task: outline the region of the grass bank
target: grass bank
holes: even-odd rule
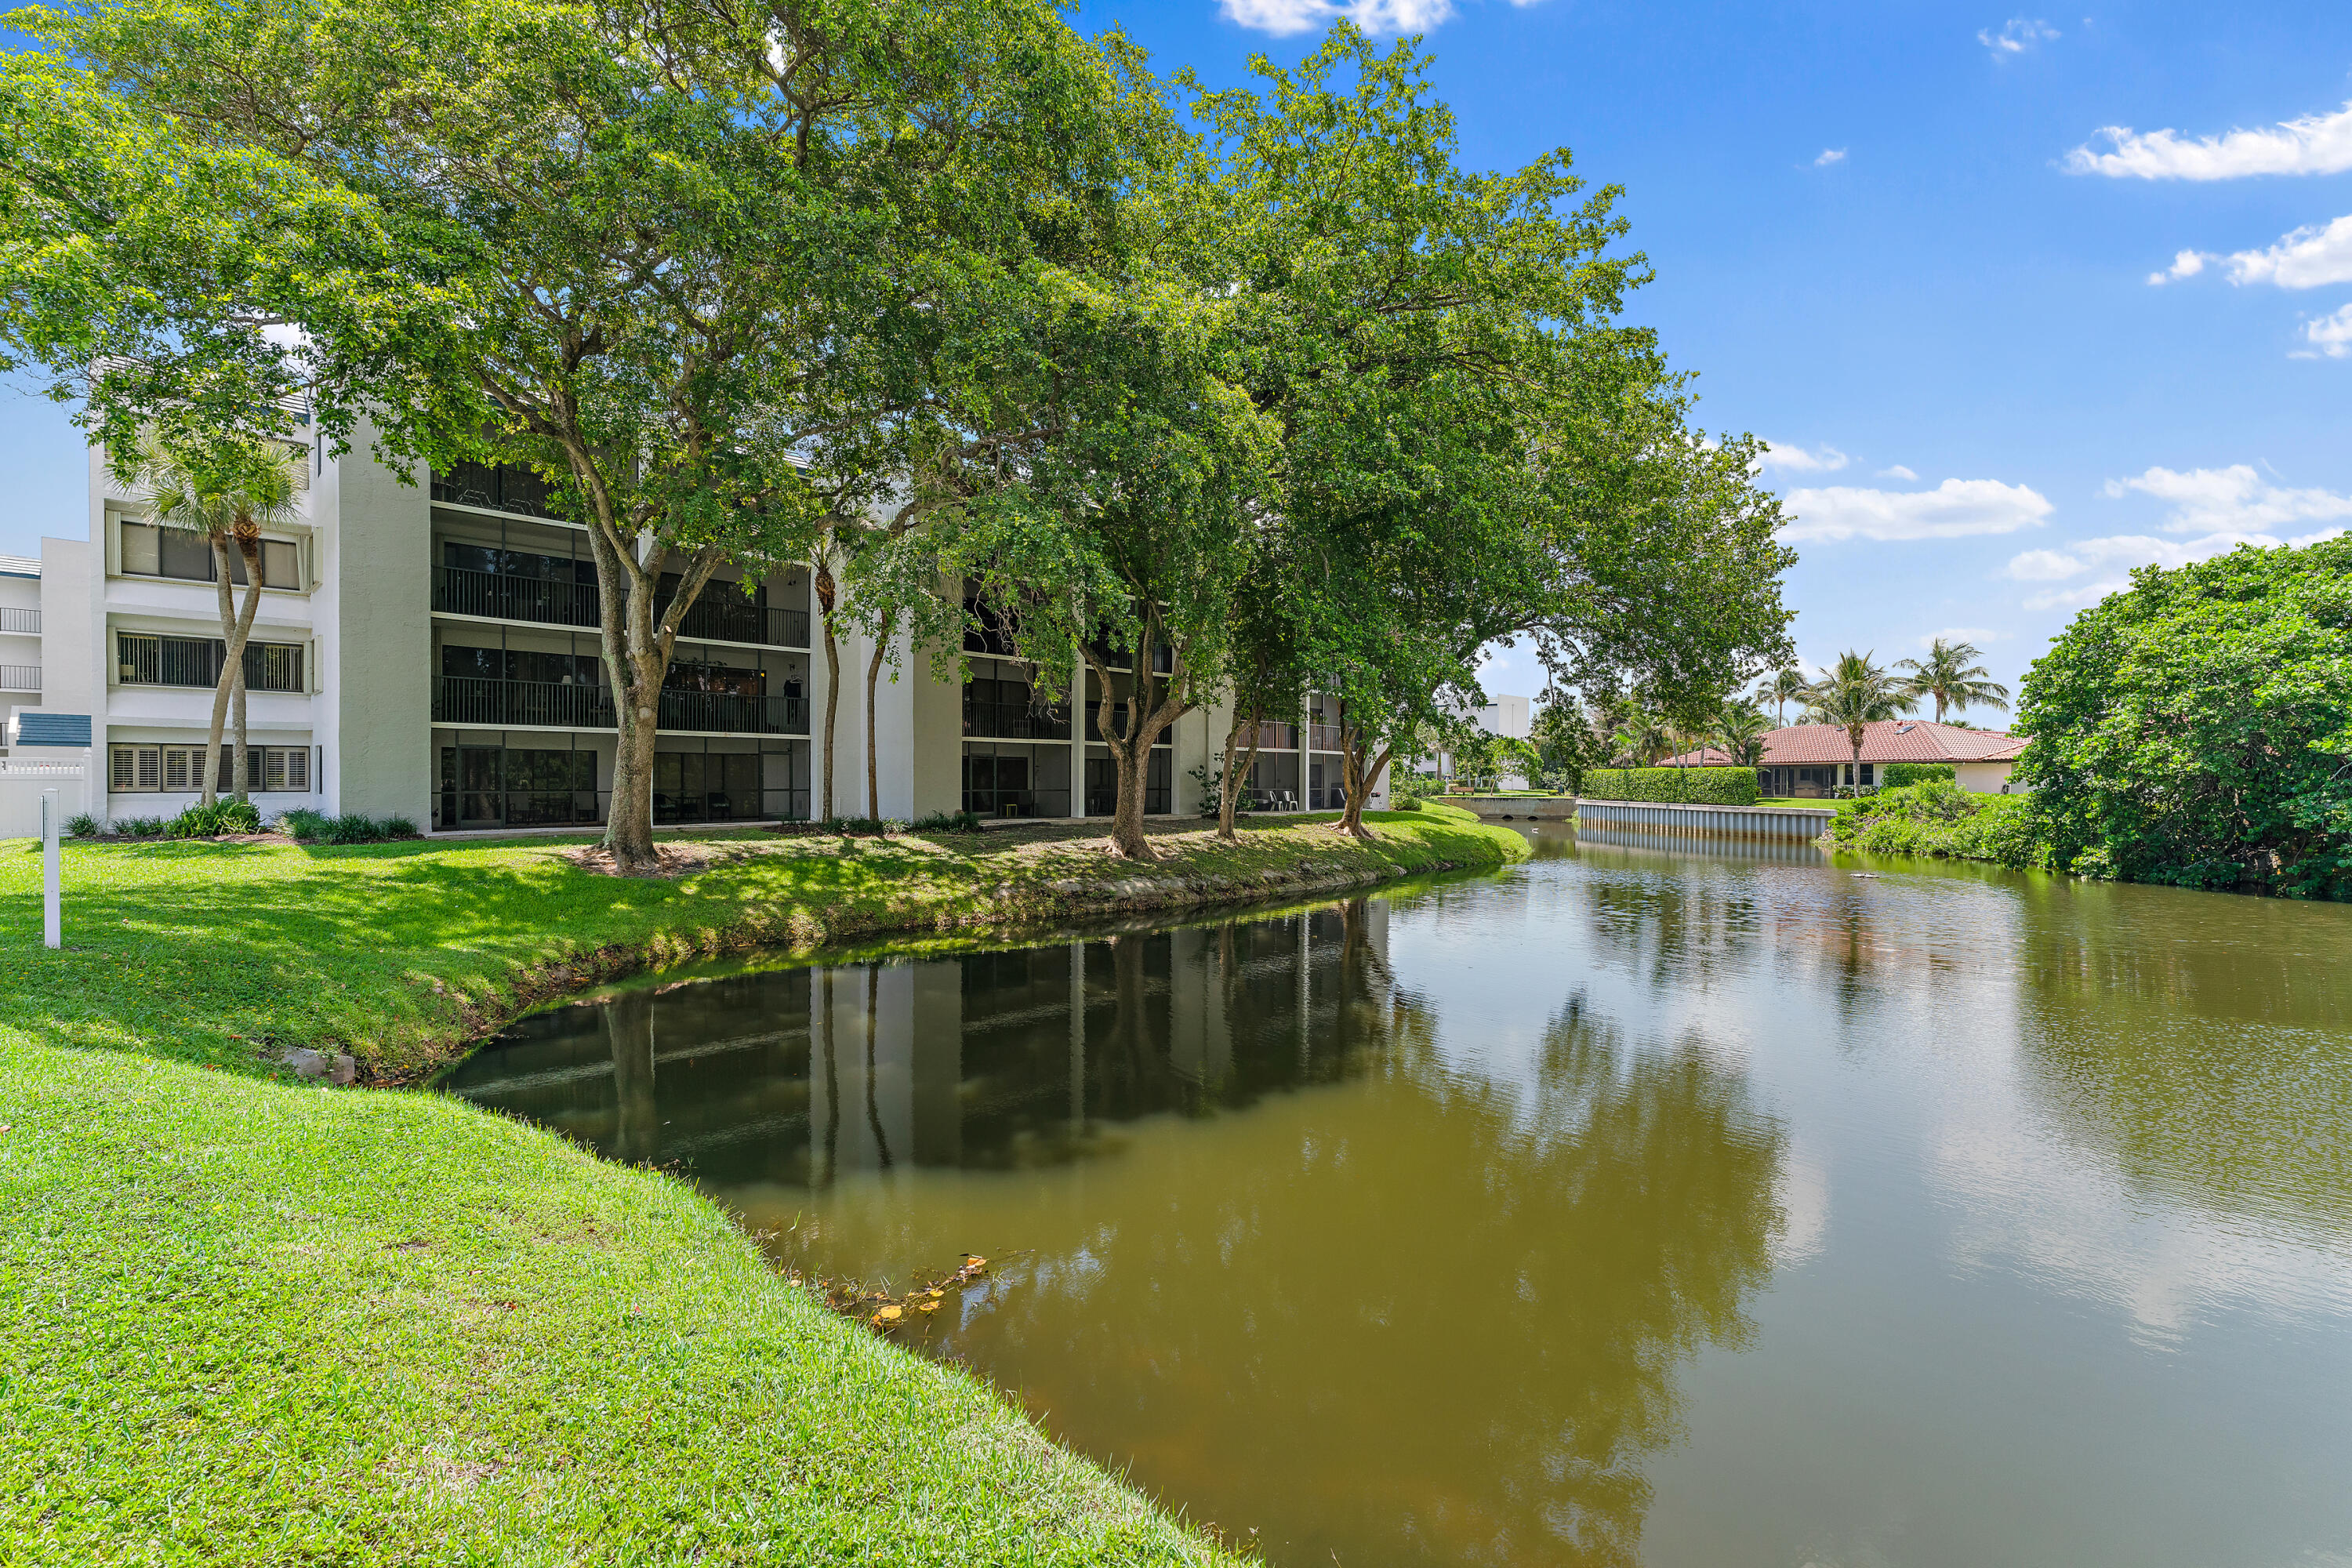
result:
[[[758,942],[807,943],[880,931],[946,931],[1327,887],[1517,857],[1525,841],[1444,809],[1379,817],[1369,847],[1311,826],[1254,826],[1238,847],[1171,832],[1163,865],[1132,868],[1066,832],[855,841],[717,835],[681,841],[698,866],[672,880],[617,880],[580,869],[558,842],[362,847],[163,845],[68,848],[66,952],[38,950],[37,857],[0,846],[0,1562],[146,1563],[1217,1563],[1222,1550],[1086,1462],[1059,1451],[981,1383],[892,1349],[776,1279],[726,1216],[674,1178],[604,1163],[554,1137],[435,1096],[300,1088],[271,1078],[270,1055],[287,1044],[360,1051],[387,1078],[419,1071],[551,988]]]
[[[0,847],[0,1037],[113,1048],[244,1070],[264,1069],[289,1046],[352,1053],[375,1081],[410,1081],[531,1005],[621,974],[750,947],[805,948],[863,934],[1017,927],[1088,914],[1309,892],[1448,868],[1498,865],[1526,852],[1518,836],[1441,806],[1417,813],[1373,814],[1374,842],[1347,840],[1320,821],[1250,823],[1234,846],[1192,825],[1160,826],[1160,863],[1141,866],[1108,856],[1099,833],[1056,826],[974,834],[788,837],[763,831],[664,837],[672,852],[694,864],[674,879],[623,879],[590,874],[573,862],[582,839],[416,842],[344,847],[166,842],[64,847],[65,951],[38,948],[38,858],[23,843]]]

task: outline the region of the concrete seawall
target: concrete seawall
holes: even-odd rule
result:
[[[1835,815],[1833,809],[1676,805],[1636,802],[1579,800],[1575,806],[1580,825],[1674,836],[1772,843],[1810,843],[1826,832]]]
[[[1471,811],[1482,819],[1506,821],[1572,821],[1594,828],[1765,843],[1810,844],[1826,831],[1834,815],[1834,809],[1684,805],[1535,796],[1453,796],[1447,802]]]

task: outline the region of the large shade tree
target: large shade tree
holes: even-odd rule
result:
[[[620,733],[607,846],[625,865],[651,860],[651,763],[668,659],[685,616],[721,569],[804,557],[826,516],[812,471],[870,464],[870,427],[889,401],[893,336],[1022,251],[1034,194],[1085,185],[1109,82],[1100,59],[1042,2],[913,5],[870,0],[735,7],[687,0],[606,9],[504,0],[269,0],[229,13],[163,0],[121,0],[36,24],[106,91],[192,143],[258,161],[299,193],[255,223],[293,258],[266,271],[262,296],[304,331],[304,369],[327,406],[372,413],[379,453],[398,462],[515,462],[539,470],[588,533],[602,595],[602,651]]]

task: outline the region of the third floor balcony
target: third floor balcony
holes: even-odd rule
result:
[[[601,625],[601,595],[594,581],[584,578],[486,571],[445,564],[434,568],[433,605],[435,612],[521,623],[594,629]],[[751,601],[731,584],[714,584],[700,595],[681,621],[680,636],[694,640],[798,648],[808,647],[810,622],[806,611],[771,607]],[[660,591],[656,597],[656,614],[666,612],[673,595]]]

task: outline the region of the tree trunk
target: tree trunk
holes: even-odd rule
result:
[[[866,758],[867,813],[869,818],[879,820],[878,794],[878,766],[877,752],[877,697],[879,674],[884,665],[890,638],[895,632],[896,614],[887,617],[879,628],[866,676]]]
[[[1114,764],[1117,786],[1111,840],[1113,851],[1127,858],[1146,862],[1157,859],[1142,830],[1150,753],[1159,734],[1183,714],[1188,705],[1171,697],[1157,700],[1158,679],[1149,671],[1155,629],[1150,621],[1133,653],[1129,696],[1118,698],[1111,669],[1087,651],[1087,662],[1096,671],[1103,691],[1097,706],[1097,728]],[[1124,734],[1115,729],[1113,720],[1119,706],[1127,708],[1128,722]]]
[[[1859,753],[1863,744],[1864,731],[1859,726],[1848,729],[1852,759],[1850,775],[1850,785],[1858,793],[1861,786]]]
[[[232,786],[234,798],[241,802],[249,800],[250,778],[244,655],[257,615],[261,587],[261,557],[259,533],[241,527],[236,533],[236,544],[246,570],[247,585],[243,607],[237,616],[233,635],[226,640],[226,671],[232,679],[231,700],[234,740]]]
[[[1385,746],[1374,756],[1367,759],[1360,731],[1348,737],[1344,779],[1346,796],[1342,816],[1336,828],[1358,839],[1369,840],[1375,837],[1361,824],[1362,814],[1381,775],[1390,763],[1391,748]]]
[[[602,648],[617,731],[611,802],[604,844],[617,871],[635,875],[659,865],[653,837],[653,791],[661,693],[679,624],[719,563],[715,551],[699,551],[684,563],[677,594],[656,621],[653,603],[666,549],[656,546],[644,563],[622,553],[613,542],[619,531],[599,527],[589,530],[599,576]]]
[[[1226,737],[1220,784],[1220,804],[1216,837],[1224,842],[1237,842],[1235,818],[1239,791],[1258,753],[1261,724],[1260,710],[1254,707]],[[1245,750],[1236,758],[1237,738],[1245,731],[1249,738]]]
[[[827,686],[822,739],[820,802],[819,820],[829,821],[835,819],[835,764],[840,668],[835,623],[837,586],[824,554],[821,552],[813,578],[820,610]]]
[[[238,663],[226,657],[216,683],[199,789],[199,805],[211,806],[216,800],[221,751]],[[232,583],[232,559],[227,537],[215,532],[210,540],[214,558],[218,611],[223,629],[224,654],[235,639],[236,620]]]

